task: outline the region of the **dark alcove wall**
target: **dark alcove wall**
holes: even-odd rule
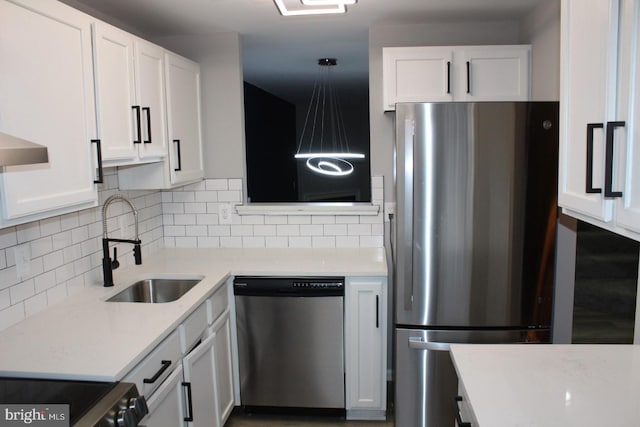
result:
[[[294,156],[296,149],[296,119],[295,106],[257,87],[244,82],[245,120],[246,155],[247,169],[247,189],[250,202],[293,202],[297,200],[296,177],[296,163]]]

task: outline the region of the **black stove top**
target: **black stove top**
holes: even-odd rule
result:
[[[109,382],[54,380],[19,378],[10,378],[0,377],[0,403],[5,404],[70,404],[70,424],[74,425],[82,416],[115,387],[117,383]]]

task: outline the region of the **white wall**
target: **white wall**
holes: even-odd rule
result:
[[[205,178],[241,178],[245,176],[243,76],[242,72],[240,36],[236,33],[221,33],[203,36],[177,36],[158,38],[153,41],[164,47],[198,62],[201,70],[202,100],[203,148],[205,171]]]
[[[532,101],[558,101],[560,89],[560,0],[543,0],[536,9],[523,20],[520,38],[522,44],[532,44]]]

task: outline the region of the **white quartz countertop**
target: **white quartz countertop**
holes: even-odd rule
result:
[[[299,276],[324,275],[357,276],[386,276],[387,270],[383,248],[365,249],[164,249],[151,256],[143,255],[143,265],[114,270],[114,287],[104,288],[101,283],[91,286],[75,295],[5,330],[0,333],[0,376],[77,379],[108,381],[120,380],[151,350],[182,322],[190,311],[201,303],[230,276],[244,275]],[[151,277],[203,277],[202,281],[177,301],[159,304],[104,302],[136,280]]]
[[[630,345],[452,345],[451,352],[455,367],[467,393],[469,403],[477,420],[473,427],[569,427],[636,426],[640,424],[640,346]]]

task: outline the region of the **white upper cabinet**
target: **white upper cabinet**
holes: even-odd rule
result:
[[[506,45],[504,46],[457,46],[395,47],[383,48],[383,95],[385,111],[395,110],[396,102],[436,102],[459,101],[527,101],[530,95],[530,45]]]
[[[172,53],[166,53],[167,96],[169,137],[172,145],[170,149],[170,160],[171,184],[177,184],[184,183],[203,178],[203,168],[201,130],[200,74],[200,66],[196,63]]]
[[[639,46],[640,1],[636,0],[562,0],[561,91],[561,131],[559,185],[559,204],[565,213],[640,241],[640,153],[638,97],[640,93]]]
[[[0,173],[0,189],[2,204],[0,226],[11,225],[96,205],[97,199],[95,159],[97,145],[91,142],[96,138],[90,17],[58,2],[9,1],[1,0],[0,6],[0,131],[47,146],[49,158],[49,164],[5,167]]]
[[[165,189],[201,180],[204,174],[202,151],[200,86],[200,69],[198,64],[171,52],[165,52],[165,83],[167,104],[168,154],[168,159],[161,163],[146,164],[133,167],[124,167],[119,169],[119,184],[121,189]]]
[[[102,158],[106,165],[115,165],[160,159],[167,156],[166,117],[164,86],[164,50],[160,47],[147,42],[117,28],[102,22],[96,22],[93,26],[95,85],[97,104],[97,117],[98,133],[102,148]]]

